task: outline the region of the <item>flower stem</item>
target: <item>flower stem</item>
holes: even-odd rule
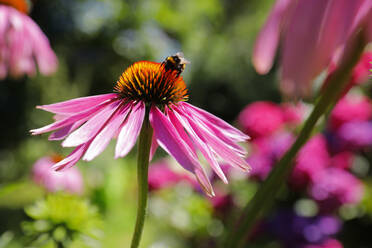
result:
[[[137,248],[139,245],[143,229],[145,219],[146,215],[147,202],[148,186],[148,170],[150,150],[153,132],[152,128],[149,121],[149,109],[150,108],[146,107],[146,111],[141,131],[139,137],[138,151],[137,158],[137,169],[138,191],[138,203],[136,224],[134,232],[132,239],[131,248]]]
[[[345,54],[340,65],[333,75],[328,86],[318,100],[312,112],[304,124],[302,129],[298,137],[295,142],[282,158],[276,164],[266,180],[262,184],[251,200],[247,204],[234,228],[228,233],[224,247],[234,248],[243,246],[254,225],[258,219],[263,217],[265,213],[273,204],[276,196],[284,186],[287,178],[291,171],[294,165],[293,160],[300,149],[307,141],[310,137],[316,124],[319,119],[329,108],[333,107],[339,96],[347,84],[354,66],[358,61],[363,51],[364,47],[363,39],[358,37],[356,44],[353,44],[351,53]]]

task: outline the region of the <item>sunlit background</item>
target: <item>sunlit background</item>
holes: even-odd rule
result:
[[[123,70],[135,61],[146,60],[161,62],[169,55],[182,51],[190,62],[183,74],[189,90],[191,103],[206,110],[238,127],[253,137],[253,143],[245,145],[250,153],[248,160],[254,168],[250,176],[238,171],[226,169],[230,184],[225,186],[220,180],[212,179],[217,196],[212,199],[204,195],[192,176],[185,171],[159,149],[150,168],[150,185],[149,214],[147,218],[141,247],[160,248],[215,247],[240,210],[252,196],[275,162],[292,142],[312,106],[309,102],[286,103],[278,90],[277,73],[275,69],[265,76],[256,74],[251,62],[252,49],[257,33],[264,22],[274,1],[244,0],[158,0],[154,1],[90,0],[36,0],[29,15],[40,27],[48,38],[58,58],[58,68],[55,74],[45,76],[38,74],[33,77],[6,78],[0,82],[0,221],[0,247],[23,247],[32,245],[39,247],[77,247],[127,247],[130,241],[135,221],[137,195],[135,149],[124,159],[114,160],[114,142],[98,157],[91,162],[79,162],[69,185],[64,184],[68,179],[46,183],[42,175],[36,174],[35,162],[44,157],[56,161],[58,156],[66,156],[71,150],[61,148],[59,141],[49,142],[46,135],[32,137],[28,130],[46,125],[52,121],[51,115],[35,108],[36,105],[48,104],[78,97],[112,92],[114,84]],[[281,193],[280,200],[273,206],[267,219],[261,221],[250,239],[250,247],[307,247],[311,248],[372,247],[372,176],[370,167],[372,160],[372,136],[369,141],[363,133],[350,135],[355,120],[366,126],[372,126],[371,81],[350,91],[342,106],[316,127],[322,132],[311,140],[300,155],[298,170],[291,176],[287,188]],[[345,117],[345,111],[361,113],[351,118]],[[368,140],[360,142],[360,136]]]

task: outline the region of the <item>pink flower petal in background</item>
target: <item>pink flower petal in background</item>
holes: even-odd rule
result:
[[[47,38],[33,20],[25,14],[10,6],[0,5],[0,79],[4,79],[8,75],[15,78],[21,77],[26,74],[30,76],[34,75],[36,71],[36,63],[40,72],[46,76],[55,72],[58,64],[56,55],[54,53],[51,48]]]
[[[83,193],[83,181],[82,176],[80,172],[77,168],[71,168],[62,172],[57,172],[52,169],[52,167],[57,161],[61,159],[56,156],[49,156],[38,159],[40,160],[36,161],[32,169],[32,177],[34,182],[44,187],[47,191],[54,192],[60,190],[66,191],[70,193],[79,194]]]
[[[256,41],[253,58],[253,63],[256,69],[260,73],[267,73],[272,65],[276,49],[277,49],[280,36],[283,44],[280,63],[281,67],[281,89],[285,94],[293,96],[302,96],[310,94],[313,80],[323,71],[327,69],[331,62],[340,58],[346,43],[354,39],[354,34],[359,28],[363,29],[368,38],[370,31],[368,30],[370,23],[369,17],[372,7],[372,3],[368,0],[320,0],[304,1],[306,0],[293,1],[277,0],[276,4],[270,14]],[[371,39],[367,38],[366,43],[371,42]]]

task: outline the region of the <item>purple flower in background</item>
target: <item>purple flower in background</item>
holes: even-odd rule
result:
[[[295,248],[306,247],[306,245],[315,244],[321,244],[339,231],[341,227],[341,222],[337,218],[330,215],[324,215],[312,217],[308,217],[300,216],[291,210],[282,210],[277,212],[275,216],[268,220],[267,225],[269,232],[271,233],[288,248]]]
[[[326,212],[335,210],[339,207],[344,204],[354,204],[358,203],[361,199],[363,194],[363,186],[361,181],[348,172],[344,170],[336,168],[328,168],[321,171],[314,176],[311,184],[309,189],[309,193],[311,197],[319,203],[321,210]]]
[[[239,115],[238,120],[239,124],[242,128],[244,132],[248,133],[254,138],[262,136],[267,136],[281,128],[284,122],[283,118],[283,114],[281,108],[275,104],[270,102],[258,101],[260,102],[255,102],[245,107]]]
[[[71,168],[63,172],[58,172],[52,169],[52,166],[59,161],[62,160],[62,157],[56,156],[48,156],[38,159],[33,166],[32,171],[32,177],[34,182],[44,187],[47,191],[51,192],[55,192],[61,190],[72,193],[77,194],[81,194],[83,191],[83,180],[82,176],[80,172],[77,168]]]
[[[16,9],[16,1],[9,1],[10,6],[0,4],[0,79],[4,78],[8,75],[14,78],[18,78],[26,74],[32,77],[36,72],[36,63],[41,73],[47,75],[55,72],[57,65],[57,58],[51,48],[48,40],[35,22],[30,17]]]
[[[277,0],[275,5],[272,10],[256,41],[253,56],[253,63],[256,69],[260,73],[265,74],[271,69],[280,39],[282,40],[281,72],[281,88],[286,94],[293,95],[308,95],[312,86],[311,81],[330,65],[331,61],[338,62],[339,55],[345,45],[349,40],[354,38],[355,31],[362,27],[366,32],[366,37],[370,39],[371,19],[369,16],[372,8],[372,1],[368,0],[314,0],[310,1],[304,0]]]
[[[330,129],[336,130],[345,123],[351,121],[366,121],[372,118],[372,104],[370,100],[366,97],[362,95],[356,94],[348,94],[340,99],[332,111],[330,117],[330,121],[329,125]]]
[[[349,149],[357,149],[366,147],[372,145],[372,122],[362,121],[352,121],[344,124],[338,129],[337,134],[337,135],[339,139],[343,144],[343,146]]]
[[[296,163],[291,175],[290,180],[290,184],[296,188],[302,188],[306,186],[309,182],[313,181],[314,176],[319,172],[324,170],[328,166],[330,162],[330,156],[327,149],[327,144],[325,139],[323,135],[319,134],[310,139],[302,148],[297,156],[295,163]]]
[[[271,170],[275,162],[280,159],[285,152],[289,149],[294,140],[294,136],[288,132],[279,132],[267,137],[263,137],[256,139],[252,142],[253,146],[253,150],[252,155],[249,156],[247,161],[251,165],[252,169],[250,173],[250,177],[257,178],[261,180],[265,179],[268,174]]]

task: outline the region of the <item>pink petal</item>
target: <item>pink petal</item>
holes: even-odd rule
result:
[[[100,112],[96,112],[94,116],[93,116],[83,125],[78,129],[69,135],[62,144],[62,146],[67,147],[72,147],[80,145],[90,140],[97,135],[97,134],[110,118],[113,114],[119,107],[121,102],[117,101],[110,104],[103,108]]]
[[[327,5],[332,1],[316,0],[311,1],[299,1],[293,15],[289,21],[288,29],[284,40],[282,60],[282,90],[288,94],[299,94],[308,89],[310,82],[310,72],[312,64],[312,57],[315,52],[315,48],[318,40],[324,18],[327,12]]]
[[[37,108],[42,109],[49,112],[61,114],[69,114],[67,115],[74,114],[80,112],[85,111],[100,104],[104,103],[109,100],[113,100],[117,98],[119,96],[115,93],[112,93],[108,94],[103,94],[94,96],[84,97],[74,99],[66,101],[48,105],[37,106]]]
[[[227,184],[228,182],[213,153],[213,152],[205,142],[199,132],[198,129],[194,130],[190,125],[186,118],[182,117],[181,114],[176,113],[176,112],[171,111],[170,110],[169,115],[170,120],[175,127],[179,130],[185,128],[192,139],[205,158],[217,175],[221,178],[223,182]]]
[[[197,122],[192,118],[188,115],[183,115],[183,117],[187,117],[188,121],[194,130],[198,129],[200,134],[203,138],[204,142],[210,145],[214,152],[215,152],[224,160],[232,165],[245,171],[248,171],[250,168],[246,161],[235,152],[233,150],[229,149],[228,145],[215,136],[214,134],[210,132],[207,126],[202,122]]]
[[[208,195],[213,196],[214,194],[212,187],[209,181],[208,177],[199,162],[192,149],[188,144],[189,142],[182,139],[180,135],[181,130],[177,130],[161,111],[156,107],[152,106],[150,113],[150,121],[153,128],[159,145],[178,161],[177,162],[187,170],[195,174],[203,189]]]
[[[264,26],[261,30],[259,34],[255,43],[253,55],[252,60],[254,65],[257,72],[261,74],[265,74],[271,69],[275,55],[276,50],[279,42],[280,34],[282,30],[283,20],[288,13],[288,9],[290,4],[295,4],[295,1],[291,0],[277,0]]]
[[[48,140],[61,140],[65,138],[66,137],[80,126],[86,121],[84,120],[80,121],[78,121],[65,127],[64,127],[53,133],[48,137]]]
[[[118,107],[120,108],[109,121],[107,125],[102,129],[94,139],[87,150],[83,158],[83,160],[90,161],[93,159],[103,151],[107,146],[114,135],[122,124],[130,110],[130,104],[126,104],[125,106]]]
[[[52,73],[56,71],[58,63],[57,58],[50,46],[49,41],[36,23],[32,19],[25,15],[24,17],[24,21],[27,26],[26,35],[30,37],[30,45],[32,46],[35,57],[38,64],[39,69],[41,73],[47,75]]]
[[[151,161],[152,160],[155,153],[158,147],[157,139],[155,135],[156,134],[153,134],[151,147],[150,150],[150,157],[149,161]]]
[[[185,102],[182,102],[178,104],[183,107],[192,113],[192,115],[196,115],[206,123],[208,123],[217,127],[224,130],[224,134],[238,142],[239,141],[245,141],[250,139],[249,136],[232,126],[223,120],[202,109],[196,107],[192,105]]]
[[[133,105],[132,112],[128,113],[128,117],[124,124],[123,124],[120,132],[118,138],[115,151],[115,158],[122,157],[126,156],[127,154],[132,148],[136,142],[138,136],[140,132],[144,118],[145,112],[145,104],[141,101]]]
[[[88,143],[79,146],[74,149],[72,153],[71,153],[64,159],[52,166],[52,169],[54,169],[58,171],[62,170],[67,169],[75,165],[80,159],[83,155],[87,148],[87,147],[89,144]]]
[[[100,111],[107,106],[107,103],[103,103],[105,104],[97,105],[89,109],[68,117],[55,122],[51,124],[38,129],[34,129],[29,131],[33,134],[31,135],[36,135],[48,132],[62,128],[63,128],[79,121],[83,122],[87,120],[92,115]]]

